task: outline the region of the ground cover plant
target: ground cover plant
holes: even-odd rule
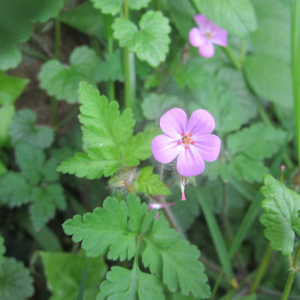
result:
[[[300,299],[300,195],[300,0],[54,0],[2,0],[0,6],[0,300],[151,300],[234,299],[249,300]]]

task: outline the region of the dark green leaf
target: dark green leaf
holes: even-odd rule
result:
[[[15,113],[15,108],[13,104],[7,104],[1,107],[0,108],[0,148],[1,146],[5,146],[8,144],[9,140],[9,128],[12,121],[13,117]]]

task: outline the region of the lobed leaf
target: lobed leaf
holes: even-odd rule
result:
[[[1,122],[0,131],[0,147],[3,146],[7,146],[9,142],[9,129],[11,122],[12,124],[13,117],[15,113],[15,108],[13,104],[7,104],[0,107],[0,118]]]
[[[264,210],[264,214],[261,215],[260,222],[267,228],[263,231],[265,236],[270,242],[270,248],[275,251],[281,251],[282,255],[287,255],[293,252],[294,241],[295,237],[295,231],[300,237],[300,219],[299,215],[300,205],[300,196],[293,191],[287,188],[281,183],[279,182],[270,175],[264,175],[264,185],[261,189],[261,193],[267,198],[262,201],[261,205]]]
[[[0,69],[4,71],[8,71],[7,70],[16,68],[21,62],[22,60],[22,53],[19,49],[12,47],[13,48],[9,49],[5,52],[0,55]]]
[[[6,249],[4,245],[4,239],[1,235],[0,237],[0,273],[1,271],[2,265],[5,259],[4,256],[4,252],[5,254]]]

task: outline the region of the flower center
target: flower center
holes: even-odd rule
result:
[[[192,133],[190,133],[187,135],[184,133],[181,134],[182,138],[181,141],[178,141],[178,145],[179,145],[183,144],[185,148],[185,149],[189,149],[189,145],[192,144],[192,146],[195,142],[192,140],[191,136],[192,138]]]
[[[211,33],[210,32],[206,32],[205,35],[210,41],[212,38],[213,38]]]

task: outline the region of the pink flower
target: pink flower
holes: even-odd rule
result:
[[[165,207],[169,207],[170,206],[175,205],[175,202],[171,202],[173,203],[149,203],[149,208],[150,210],[157,209],[157,210]],[[155,217],[157,220],[159,215],[158,211],[157,212]]]
[[[199,54],[204,57],[208,58],[213,56],[215,51],[213,43],[227,48],[227,31],[223,29],[216,25],[208,19],[202,14],[199,14],[194,17],[194,19],[200,28],[191,28],[189,35],[189,40],[192,46],[199,47]]]
[[[162,163],[169,163],[177,157],[177,167],[179,174],[185,177],[195,176],[201,174],[205,168],[204,160],[211,162],[212,161],[216,160],[220,152],[221,142],[218,136],[210,134],[215,129],[215,122],[211,114],[202,109],[197,110],[193,113],[188,121],[186,113],[182,109],[174,108],[165,113],[160,120],[160,127],[165,134],[155,137],[152,142],[152,149],[155,159]]]

